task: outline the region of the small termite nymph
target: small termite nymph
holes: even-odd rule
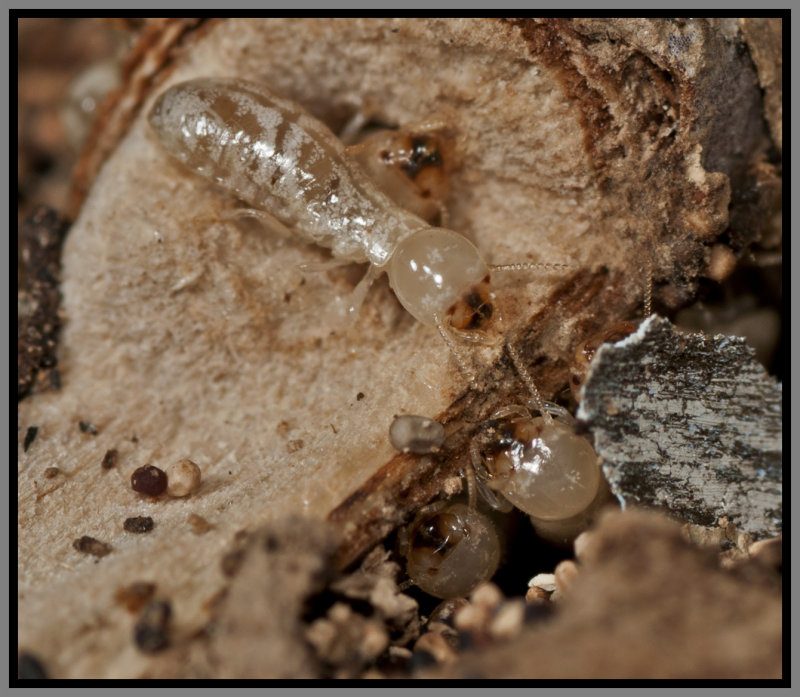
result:
[[[488,516],[474,507],[461,503],[439,502],[420,511],[407,529],[402,529],[401,552],[406,557],[406,570],[411,581],[427,593],[440,598],[464,597],[481,582],[492,577],[499,566],[501,547],[495,524]]]
[[[569,412],[554,405],[543,405],[555,418],[533,417],[527,407],[515,405],[501,409],[494,414],[471,444],[471,458],[483,492],[492,504],[497,494],[536,520],[551,521],[573,518],[589,508],[598,495],[603,479],[594,450],[588,440],[574,433]]]
[[[389,434],[391,442],[394,448],[401,452],[410,452],[416,454],[428,454],[438,452],[445,441],[445,429],[441,424],[434,420],[426,417],[413,415],[396,416],[390,427]]]
[[[253,207],[242,212],[329,249],[342,262],[370,262],[370,269],[353,292],[346,309],[352,316],[358,309],[375,274],[385,270],[391,286],[403,307],[419,321],[436,327],[455,353],[449,332],[470,334],[486,329],[494,314],[489,267],[474,244],[463,236],[446,228],[432,227],[418,215],[399,206],[381,190],[348,154],[340,140],[324,125],[293,102],[276,96],[260,85],[236,79],[201,78],[177,84],[161,94],[149,114],[149,122],[168,152],[195,172],[211,180]],[[507,268],[562,267],[558,264],[514,264]]]

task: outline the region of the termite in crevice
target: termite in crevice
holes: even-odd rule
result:
[[[349,154],[343,143],[323,124],[297,104],[272,94],[264,85],[231,78],[201,78],[174,85],[161,94],[149,114],[150,123],[164,148],[175,158],[251,206],[238,213],[253,216],[273,228],[329,248],[336,261],[344,263],[369,263],[369,268],[348,299],[345,313],[355,317],[374,278],[384,270],[400,304],[420,322],[436,328],[455,356],[461,369],[473,380],[474,375],[457,344],[459,340],[486,341],[490,327],[498,331],[502,321],[495,306],[491,275],[494,270],[563,269],[564,263],[489,265],[472,242],[454,230],[430,225],[420,214],[431,215],[431,209],[411,211],[391,200]],[[411,196],[420,199],[431,187],[423,181],[442,153],[420,133],[404,133],[407,145],[398,140],[379,151],[408,174],[420,189]],[[442,219],[439,193],[431,195]],[[510,345],[507,350],[517,366],[519,357]],[[398,178],[387,168],[383,179]],[[370,153],[369,143],[360,152]],[[350,151],[358,157],[358,146]]]

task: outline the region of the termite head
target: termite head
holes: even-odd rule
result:
[[[452,136],[448,130],[440,125],[425,123],[415,127],[405,127],[398,130],[381,130],[370,135],[350,151],[356,160],[391,197],[397,203],[432,224],[446,224],[444,219],[446,212],[444,205],[450,194],[450,172],[456,163]]]
[[[497,411],[480,431],[471,444],[471,458],[478,478],[490,489],[538,520],[563,520],[579,514],[589,507],[597,495],[602,479],[595,452],[588,440],[574,433],[571,415],[560,407],[548,405],[548,410],[555,418],[534,417],[525,406],[513,405]]]
[[[431,325],[443,323],[458,331],[470,332],[487,328],[494,312],[489,269],[476,247],[462,235],[444,228],[424,228],[413,233],[398,244],[387,267],[390,284],[402,305],[420,322]]]
[[[463,503],[442,504],[424,508],[401,534],[401,552],[406,558],[406,570],[413,583],[429,594],[441,598],[463,597],[482,581],[492,578],[500,563],[501,544],[495,522],[486,514]]]

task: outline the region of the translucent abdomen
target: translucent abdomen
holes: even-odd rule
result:
[[[358,262],[368,261],[382,267],[391,256],[398,242],[415,230],[426,226],[425,221],[397,206],[345,155],[344,147],[329,129],[294,103],[277,97],[260,85],[236,79],[203,78],[181,83],[166,90],[158,99],[149,115],[149,121],[167,150],[190,168],[236,195],[251,206],[265,210],[311,241],[329,248],[336,257]]]

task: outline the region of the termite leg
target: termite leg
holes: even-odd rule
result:
[[[291,239],[296,239],[296,235],[284,224],[272,215],[263,210],[254,208],[237,208],[235,209],[223,211],[220,216],[224,220],[238,220],[244,218],[251,218],[256,220],[269,230],[283,237]]]
[[[343,309],[346,317],[351,321],[355,321],[358,315],[367,293],[373,282],[377,274],[377,267],[369,263],[367,271],[352,291],[343,299],[344,303]]]
[[[521,380],[528,390],[532,397],[532,401],[547,425],[552,424],[553,419],[549,412],[545,409],[544,402],[538,389],[530,373],[524,363],[518,351],[507,338],[504,342],[504,348]],[[504,323],[504,318],[497,307],[495,313],[498,328],[502,327]]]
[[[533,403],[543,418],[547,425],[552,424],[553,420],[549,412],[545,408],[541,395],[532,377],[523,362],[519,353],[510,341],[506,341],[504,347],[520,378],[531,394]]]
[[[476,389],[476,378],[475,374],[458,348],[456,342],[451,335],[447,327],[442,322],[438,315],[434,313],[434,320],[437,328],[442,338],[454,356],[464,376],[467,377],[471,385]]]

